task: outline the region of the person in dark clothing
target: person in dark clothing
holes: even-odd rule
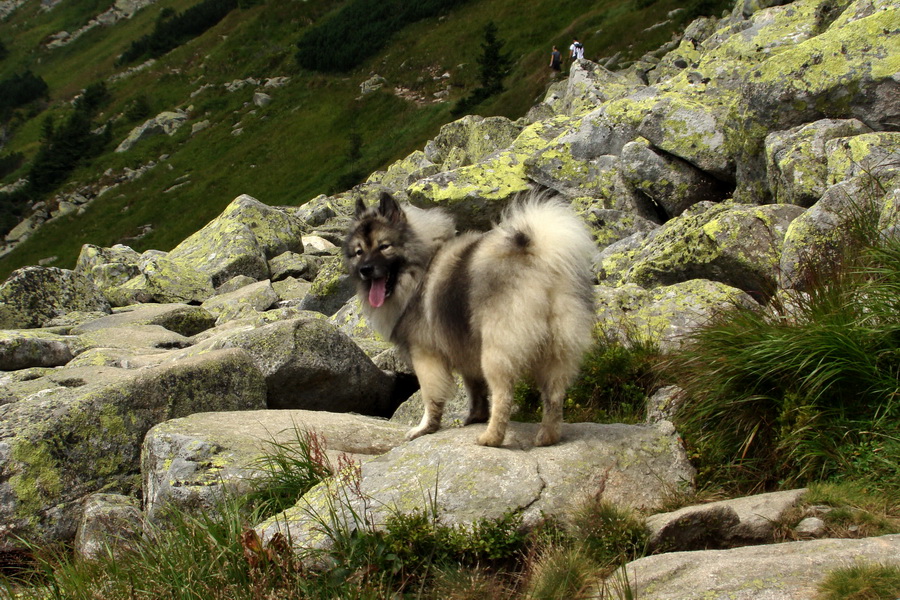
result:
[[[561,69],[561,55],[559,51],[556,46],[553,46],[550,63],[549,67],[558,73]]]

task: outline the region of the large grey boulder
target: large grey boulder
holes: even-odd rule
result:
[[[655,507],[671,489],[691,485],[694,473],[671,423],[665,422],[656,427],[578,423],[563,425],[561,444],[549,447],[534,447],[532,443],[538,424],[511,423],[504,447],[493,450],[473,443],[483,425],[447,429],[415,439],[361,465],[357,476],[336,477],[321,483],[305,495],[295,507],[263,523],[257,529],[265,540],[279,532],[285,535],[298,551],[329,544],[321,529],[321,522],[353,530],[365,523],[378,528],[395,512],[426,511],[445,524],[470,526],[479,519],[496,519],[511,511],[521,512],[525,523],[533,525],[545,517],[558,517],[598,494],[616,504],[635,507]]]
[[[805,488],[757,495],[686,507],[673,512],[651,515],[646,522],[651,534],[649,544],[652,551],[661,552],[715,549],[757,544],[772,543],[777,525],[791,508],[796,506],[806,493]]]
[[[785,234],[784,245],[779,261],[778,282],[780,288],[804,290],[818,279],[828,274],[839,264],[846,246],[853,235],[867,219],[881,220],[886,212],[891,212],[890,196],[884,192],[900,187],[900,169],[878,181],[867,175],[860,175],[831,186],[817,203],[791,223]]]
[[[0,406],[0,552],[20,549],[24,539],[31,543],[44,543],[72,539],[82,511],[81,498],[98,491],[129,493],[137,488],[140,447],[146,432],[156,423],[202,411],[259,409],[265,406],[265,388],[262,376],[244,351],[223,350],[161,366],[138,370],[92,367],[89,381],[73,375],[20,401]]]
[[[34,367],[53,367],[65,365],[72,359],[79,348],[78,340],[73,337],[40,330],[0,330],[0,371],[10,371]]]
[[[131,304],[156,302],[161,303],[200,303],[214,294],[214,286],[208,274],[183,261],[174,261],[165,253],[157,251],[148,251],[141,256],[138,275],[120,285],[114,285],[106,288],[104,292],[115,306],[126,306]]]
[[[135,497],[116,494],[97,493],[90,496],[84,501],[84,509],[76,533],[74,550],[82,559],[91,560],[111,557],[118,557],[137,548],[143,532],[144,519],[139,500]]]
[[[682,159],[659,152],[647,143],[635,141],[627,144],[623,147],[621,155],[622,171],[625,177],[632,185],[650,198],[665,211],[666,217],[675,217],[694,204],[704,201],[720,201],[726,198],[725,185]]]
[[[817,597],[819,585],[831,571],[849,566],[856,562],[896,565],[900,550],[900,534],[861,539],[829,539],[696,552],[680,552],[652,555],[630,563],[625,567],[634,597],[649,600],[805,600]],[[614,578],[624,579],[623,574],[613,574]]]
[[[634,262],[625,275],[624,282],[651,287],[702,278],[721,282],[741,289],[763,302],[777,290],[778,272],[785,235],[791,222],[804,212],[802,208],[791,205],[754,206],[735,204],[716,204],[702,203],[655,231],[634,257]]]
[[[330,466],[335,469],[349,458],[360,463],[384,453],[403,442],[406,427],[375,418],[319,411],[281,410],[264,411],[200,413],[159,424],[149,431],[144,441],[141,462],[145,514],[151,522],[162,522],[167,510],[175,509],[180,511],[213,510],[225,494],[240,494],[251,489],[253,480],[263,472],[260,460],[264,454],[276,452],[275,444],[297,449],[297,441],[313,435]]]
[[[824,193],[829,186],[828,179],[828,156],[826,152],[826,144],[829,140],[867,132],[872,130],[859,120],[853,119],[843,120],[823,119],[786,130],[773,132],[766,136],[765,143],[768,183],[772,195],[777,202],[795,204],[806,207],[812,206]]]
[[[214,315],[218,324],[263,312],[273,306],[279,299],[269,280],[265,280],[241,287],[234,291],[223,294],[219,294],[203,302],[202,308]]]
[[[113,313],[107,316],[82,323],[72,328],[69,333],[73,335],[79,335],[98,330],[143,325],[156,325],[183,336],[191,337],[214,326],[215,322],[215,317],[202,307],[179,303],[163,303],[159,304],[140,304],[116,309]]]
[[[753,309],[759,306],[747,292],[719,282],[702,279],[692,279],[681,283],[659,287],[649,290],[633,284],[628,284],[617,287],[595,286],[595,304],[597,308],[598,326],[605,334],[626,344],[638,341],[656,343],[663,352],[677,351],[690,334],[707,324],[710,320],[737,306]]]
[[[747,111],[743,116],[743,147],[747,149],[738,171],[738,196],[757,194],[765,177],[765,170],[757,150],[768,132],[782,130],[832,116],[833,107],[841,106],[840,115],[858,119],[874,130],[892,129],[900,111],[900,83],[896,78],[896,49],[900,33],[896,27],[897,6],[887,6],[859,18],[860,9],[870,3],[857,1],[825,31],[801,44],[791,45],[762,63],[751,72],[740,92],[740,103]],[[795,77],[799,69],[803,69],[803,77]]]
[[[288,251],[302,253],[303,222],[286,211],[270,207],[247,195],[241,195],[229,204],[223,212],[200,230],[183,241],[170,252],[168,258],[176,263],[185,264],[210,276],[214,288],[236,275],[246,275],[258,280],[269,279],[268,260]]]
[[[89,277],[113,306],[119,306],[128,302],[120,302],[115,290],[130,280],[140,275],[141,254],[124,245],[116,245],[110,248],[104,248],[86,243],[82,248],[76,263],[75,271]]]
[[[236,323],[238,327],[225,330],[168,359],[177,364],[184,356],[201,355],[211,349],[228,348],[241,348],[247,352],[265,377],[269,408],[284,409],[324,410],[331,412],[353,412],[375,416],[389,416],[395,407],[392,398],[394,381],[388,374],[376,367],[363,351],[334,325],[323,319],[302,316],[258,326]]]
[[[72,311],[93,311],[110,312],[111,306],[89,279],[74,271],[52,267],[24,267],[13,272],[7,280],[0,285],[0,329],[19,329],[40,327],[49,320]]]
[[[165,111],[135,127],[119,145],[115,151],[119,153],[128,151],[141,141],[159,135],[173,135],[188,119],[188,115],[183,111],[179,110],[177,111]]]
[[[468,115],[458,120],[442,126],[438,135],[427,143],[424,150],[424,158],[446,171],[480,162],[494,152],[508,147],[518,136],[522,127],[504,117],[484,117],[473,115]]]

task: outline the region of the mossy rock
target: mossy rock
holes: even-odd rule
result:
[[[109,368],[92,368],[88,377],[70,377],[65,385],[60,384],[30,398],[0,407],[0,482],[0,551],[20,549],[23,544],[41,544],[72,539],[82,509],[81,500],[87,495],[101,490],[129,494],[136,490],[141,442],[150,427],[165,420],[202,411],[256,409],[264,407],[265,388],[262,376],[245,352],[230,348],[166,365],[133,371]]]

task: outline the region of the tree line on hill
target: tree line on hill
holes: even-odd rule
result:
[[[93,121],[99,110],[109,99],[109,93],[103,82],[91,85],[74,101],[72,112],[58,124],[50,117],[46,117],[43,123],[40,148],[28,168],[24,185],[10,192],[0,193],[0,234],[7,234],[17,223],[29,204],[57,188],[82,161],[97,155],[109,143],[111,136],[108,125],[97,132]]]
[[[353,69],[385,47],[394,33],[417,21],[442,14],[450,9],[462,4],[467,0],[419,0],[413,3],[406,0],[350,0],[336,13],[322,22],[307,29],[298,41],[296,58],[299,65],[306,69],[322,72],[345,72]]]

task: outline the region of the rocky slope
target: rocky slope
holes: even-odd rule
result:
[[[504,509],[564,514],[574,496],[567,489],[600,490],[623,503],[651,510],[673,486],[691,485],[692,471],[670,423],[659,421],[646,427],[567,424],[559,447],[529,448],[527,425],[516,425],[503,451],[475,447],[473,428],[453,429],[402,444],[402,432],[419,398],[410,395],[410,372],[358,316],[337,248],[358,196],[371,201],[384,189],[421,207],[444,206],[463,228],[484,228],[517,193],[548,189],[568,199],[589,225],[597,241],[596,290],[598,323],[611,333],[639,332],[670,350],[711,315],[735,305],[759,306],[803,291],[809,261],[825,260],[842,239],[854,211],[864,205],[877,214],[879,230],[895,236],[900,217],[900,8],[888,1],[799,0],[791,3],[739,2],[729,16],[696,21],[674,48],[617,73],[583,60],[521,121],[470,116],[446,126],[428,145],[346,193],[315,199],[301,208],[274,208],[247,196],[236,198],[220,216],[168,253],[85,246],[74,271],[33,266],[16,272],[0,288],[0,549],[15,550],[21,542],[69,539],[92,526],[82,520],[95,492],[142,495],[145,517],[154,520],[161,502],[189,509],[205,505],[225,487],[243,486],[267,440],[299,427],[321,432],[330,448],[357,456],[365,497],[402,508],[413,508],[437,482],[441,519],[458,524]],[[639,598],[739,597],[806,598],[821,571],[774,570],[752,597],[735,590],[750,589],[729,561],[767,566],[775,547],[756,551],[729,550],[685,558],[676,553],[649,557],[629,565]],[[782,565],[848,552],[896,562],[900,539],[889,536],[871,541],[800,542],[783,550]],[[297,543],[319,543],[306,534],[311,510],[337,481],[313,490],[291,512],[258,528],[264,536],[289,526]],[[685,559],[699,572],[683,596],[671,581]],[[729,540],[736,521],[729,516],[712,539]],[[446,426],[461,409],[459,402],[447,410]],[[488,460],[491,476],[472,475]],[[454,463],[435,463],[452,449]],[[715,574],[726,569],[733,582]]]

